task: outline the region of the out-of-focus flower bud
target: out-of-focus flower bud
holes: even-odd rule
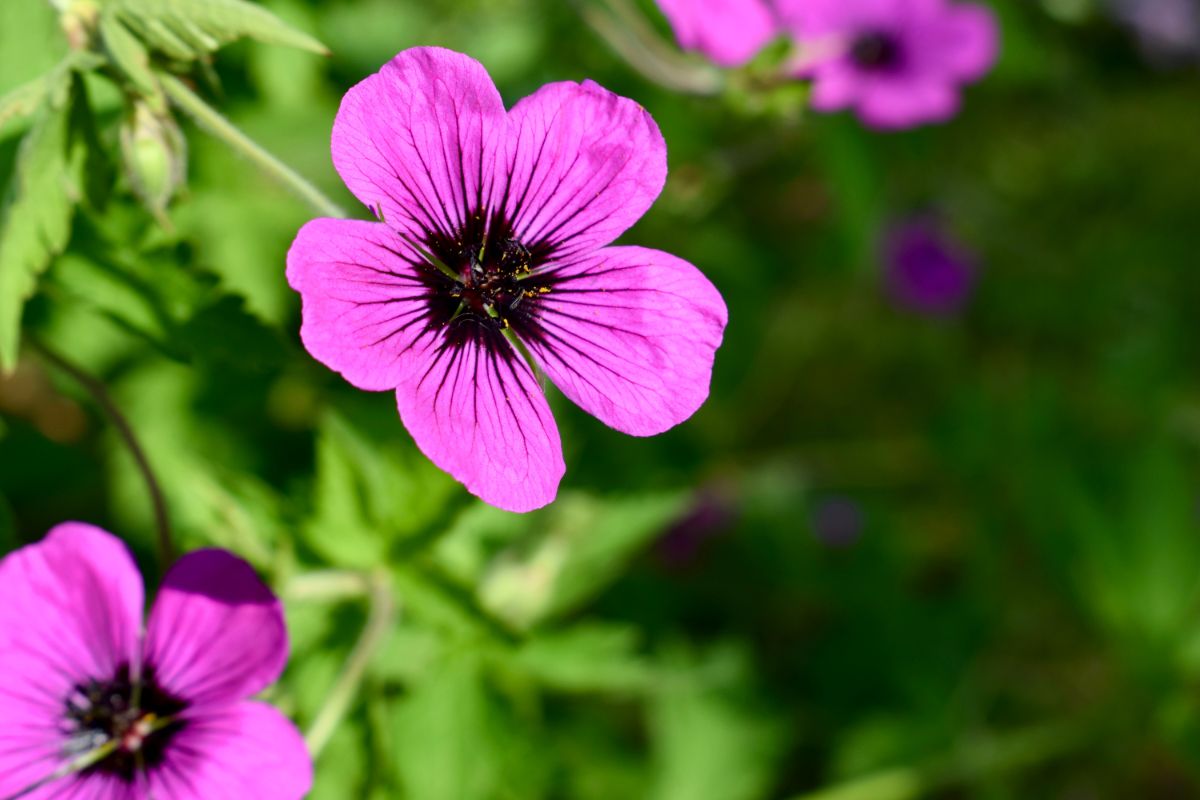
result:
[[[164,225],[168,224],[164,212],[186,180],[187,152],[186,140],[174,119],[167,113],[156,113],[144,100],[135,100],[120,129],[120,139],[124,166],[134,193]]]
[[[53,2],[52,5],[61,10],[60,24],[70,48],[79,51],[88,49],[91,45],[92,39],[99,15],[99,6],[95,0],[70,0],[70,2]]]

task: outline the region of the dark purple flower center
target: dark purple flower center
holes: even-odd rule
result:
[[[545,248],[531,248],[515,238],[510,224],[501,217],[493,217],[485,229],[483,214],[474,214],[466,228],[452,236],[428,234],[424,246],[435,261],[427,266],[423,276],[430,308],[427,319],[432,327],[449,327],[449,340],[456,345],[469,339],[493,344],[506,329],[523,336],[537,335],[538,298],[551,290],[552,279],[535,274],[535,268],[545,262],[548,253]]]
[[[881,72],[893,70],[900,66],[904,57],[903,47],[898,37],[890,33],[881,31],[869,31],[859,35],[851,42],[850,56],[854,63],[866,71]]]
[[[133,680],[129,666],[124,664],[111,679],[77,683],[65,701],[64,730],[68,735],[67,756],[74,757],[105,745],[115,744],[115,750],[85,770],[84,774],[99,773],[116,777],[131,783],[137,774],[164,762],[169,743],[186,723],[174,718],[187,707],[187,703],[172,696],[157,684],[152,668],[145,668],[139,681]]]

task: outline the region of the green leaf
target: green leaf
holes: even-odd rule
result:
[[[292,27],[264,8],[244,0],[118,0],[108,0],[104,7],[120,16],[120,20],[152,48],[178,60],[190,61],[242,37],[249,37],[265,43],[285,45],[327,55],[328,49],[314,38]]]
[[[389,548],[430,527],[454,492],[454,486],[446,476],[401,441],[380,440],[360,430],[341,417],[331,413],[323,420],[318,438],[314,517],[305,528],[306,539],[312,548],[335,564],[364,568],[386,561]]]
[[[341,419],[331,414],[325,419],[318,437],[316,460],[316,484],[314,488],[315,513],[304,529],[306,541],[321,555],[334,564],[364,568],[380,563],[385,558],[385,539],[376,532],[366,505],[362,480],[356,461],[353,432]]]
[[[517,665],[547,687],[566,692],[638,692],[646,690],[654,672],[647,660],[636,652],[639,637],[636,629],[626,626],[602,624],[585,624],[560,632],[544,633],[525,643],[515,655]]]
[[[80,193],[79,182],[83,151],[79,140],[71,136],[71,111],[69,103],[86,102],[81,82],[72,80],[71,100],[67,103],[49,103],[44,106],[33,126],[23,139],[17,155],[17,162],[0,217],[0,370],[12,370],[17,360],[23,306],[35,291],[38,277],[63,250],[69,239],[73,214]]]
[[[161,109],[165,103],[157,80],[150,66],[149,54],[141,40],[130,32],[113,11],[107,9],[99,18],[99,31],[103,44],[113,63],[129,80],[143,96],[156,102],[157,107]]]
[[[594,597],[620,575],[627,563],[681,513],[687,501],[686,494],[676,492],[600,499],[578,494],[563,494],[551,508],[524,517],[531,529],[542,532],[536,542],[519,542],[495,558],[480,590],[483,603],[511,624],[524,628],[570,613]]]
[[[783,728],[755,697],[750,684],[750,670],[743,652],[733,647],[719,647],[700,660],[682,653],[671,654],[667,663],[677,668],[656,692],[650,718],[654,743],[655,773],[653,800],[757,800],[767,797],[784,743]]]
[[[394,755],[406,797],[412,800],[488,800],[496,796],[493,786],[499,769],[494,714],[478,665],[469,657],[457,657],[431,671],[400,706],[395,715],[397,751]]]
[[[51,75],[43,75],[13,89],[0,97],[0,129],[11,119],[32,114],[42,103],[46,98],[51,79]]]

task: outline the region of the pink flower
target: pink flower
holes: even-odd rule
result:
[[[201,550],[179,560],[164,580],[142,636],[144,596],[141,578],[127,548],[111,534],[82,523],[67,523],[54,528],[42,542],[17,550],[0,563],[0,797],[27,800],[214,800],[298,800],[311,788],[311,763],[297,730],[271,706],[246,699],[276,680],[287,662],[288,640],[279,602],[245,562],[221,550]]]
[[[854,108],[866,124],[883,129],[902,128],[950,119],[959,109],[959,85],[981,78],[993,65],[998,51],[998,33],[993,15],[985,7],[939,0],[777,0],[782,22],[809,51],[800,74],[813,80],[812,107],[823,112]]]
[[[333,127],[333,163],[353,193],[384,222],[317,219],[302,227],[288,255],[288,282],[303,296],[302,340],[311,354],[362,390],[395,390],[401,419],[424,454],[482,499],[507,510],[527,511],[552,502],[565,469],[558,431],[530,360],[576,404],[617,430],[640,437],[661,433],[691,416],[707,398],[714,355],[723,335],[727,310],[717,290],[694,266],[661,251],[608,245],[646,213],[666,182],[665,142],[647,111],[591,82],[549,84],[507,111],[484,67],[463,55],[437,47],[406,50],[346,94]]]
[[[772,12],[764,0],[657,0],[660,8],[669,21],[681,48],[702,53],[718,65],[728,67],[740,66],[751,59],[776,35],[778,28]]]

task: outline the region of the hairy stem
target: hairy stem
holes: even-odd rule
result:
[[[338,600],[362,597],[369,594],[371,587],[370,579],[362,573],[349,570],[322,570],[303,573],[287,580],[281,592],[285,599],[299,602],[315,600]]]
[[[343,218],[347,216],[345,211],[327,197],[315,186],[254,141],[208,104],[175,76],[160,72],[159,78],[164,91],[173,104],[189,115],[202,127],[254,163],[262,170],[278,180],[321,214],[328,217]]]
[[[127,419],[116,405],[107,389],[101,381],[39,341],[29,337],[28,343],[45,361],[73,379],[79,386],[87,392],[101,409],[127,447],[146,485],[152,503],[159,551],[164,571],[175,559],[176,555],[165,498],[159,482],[143,448]]]
[[[347,659],[340,675],[328,694],[325,702],[310,726],[305,738],[312,757],[317,758],[350,708],[370,663],[395,619],[397,610],[390,581],[382,573],[370,576],[369,605],[368,618],[361,635]]]
[[[578,4],[580,15],[610,47],[646,78],[671,90],[700,95],[713,95],[719,93],[723,84],[721,72],[714,67],[682,55],[662,40],[641,15],[627,0],[602,0],[603,10],[595,4],[586,0]]]

